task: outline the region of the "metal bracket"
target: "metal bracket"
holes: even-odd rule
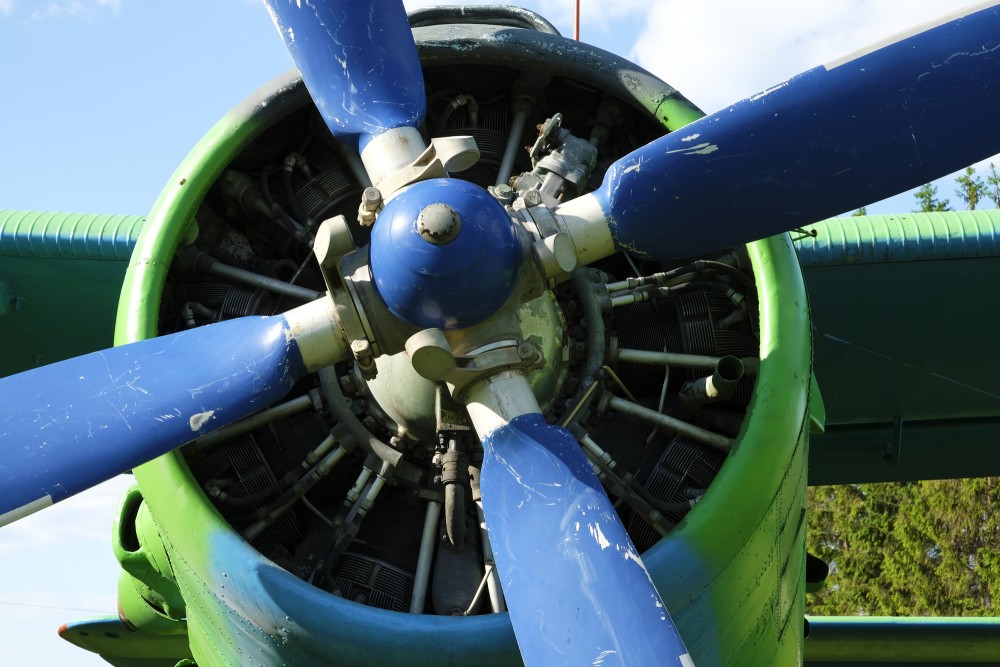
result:
[[[530,342],[516,339],[499,341],[462,355],[455,356],[442,330],[433,328],[418,332],[407,340],[405,348],[415,370],[423,377],[432,381],[447,383],[453,397],[459,402],[469,386],[480,380],[504,370],[519,368],[529,371],[544,365],[544,356],[539,348]]]
[[[560,231],[554,215],[546,205],[540,203],[533,206],[526,206],[518,210],[523,226],[533,237],[532,249],[534,257],[550,288],[555,286],[559,279],[567,277],[577,266],[576,249],[571,237],[565,232]],[[518,201],[527,203],[527,197]],[[538,191],[529,191],[536,194]]]
[[[903,423],[901,416],[897,415],[893,421],[893,428],[892,439],[886,444],[882,459],[891,467],[897,467],[901,452],[902,434]]]
[[[0,315],[8,314],[13,311],[14,312],[20,311],[22,306],[25,301],[25,297],[15,296],[10,293],[9,289],[5,283],[0,282]]]
[[[480,159],[480,152],[472,136],[456,136],[433,138],[429,147],[411,163],[387,175],[375,184],[384,199],[404,186],[423,180],[448,177],[450,172],[461,172],[475,164]]]

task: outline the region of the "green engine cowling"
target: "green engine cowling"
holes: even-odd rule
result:
[[[760,368],[754,393],[737,442],[714,482],[684,521],[642,556],[697,664],[782,665],[801,662],[804,606],[804,521],[811,354],[806,296],[796,258],[787,234],[750,244],[747,249],[756,281],[760,314]],[[210,501],[181,453],[172,453],[135,470],[145,502],[134,515],[145,530],[153,530],[143,510],[156,525],[165,557],[182,601],[177,600],[170,577],[136,576],[136,566],[126,566],[124,599],[159,606],[165,614],[150,616],[149,624],[173,624],[177,609],[183,609],[192,653],[200,665],[248,664],[279,659],[288,664],[518,664],[516,645],[504,614],[460,618],[411,615],[368,608],[321,591],[281,570],[244,540]],[[184,160],[154,206],[132,255],[119,308],[115,341],[122,343],[157,335],[160,298],[174,254],[190,234],[196,213],[213,184],[240,154],[290,114],[310,103],[299,80],[286,75],[258,92],[220,121]],[[624,62],[582,45],[575,68],[591,66],[591,80],[617,91],[673,132],[699,115],[668,87],[635,68],[631,77],[621,74]],[[533,53],[497,39],[495,33],[467,34],[462,53],[448,45],[439,32],[415,31],[424,66],[466,59],[478,67],[505,59],[525,68],[553,59],[547,36]],[[122,508],[136,501],[128,494]]]

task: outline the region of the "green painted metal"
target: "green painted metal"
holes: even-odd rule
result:
[[[161,633],[184,633],[185,604],[174,579],[169,558],[160,538],[158,529],[152,519],[138,486],[132,486],[122,495],[116,516],[112,542],[113,551],[122,568],[119,584],[119,614],[131,627],[154,630]]]
[[[808,434],[807,412],[810,348],[805,291],[787,234],[748,245],[757,281],[761,313],[761,366],[754,395],[736,447],[706,495],[681,526],[643,555],[649,570],[671,574],[655,580],[698,665],[795,665],[800,659],[803,638],[805,535],[804,517]],[[699,554],[697,559],[684,558],[684,546]]]
[[[893,215],[836,217],[805,227],[806,231],[816,235],[797,238],[796,246],[802,265],[807,267],[846,264],[900,262],[1000,256],[1000,210],[987,210],[916,213]]]
[[[804,605],[804,505],[810,351],[805,291],[789,238],[784,235],[749,245],[760,288],[762,354],[764,359],[744,433],[709,493],[681,526],[644,555],[695,656],[702,664],[773,665],[798,663],[801,654]],[[211,546],[242,544],[198,487],[181,456],[171,453],[134,471],[171,560],[178,585],[187,602],[187,622],[192,651],[201,665],[241,663],[244,643],[265,640],[249,620],[237,616],[217,590],[226,584],[214,570]],[[167,267],[208,187],[244,144],[283,114],[305,103],[304,91],[287,77],[273,90],[232,112],[211,130],[178,169],[156,203],[130,263],[120,304],[115,340],[120,343],[155,335],[159,301]],[[382,651],[378,662],[406,664],[414,657],[411,650]],[[470,656],[454,656],[465,663]],[[359,642],[377,639],[359,636]]]
[[[124,260],[129,258],[139,233],[145,221],[144,216],[21,211],[11,210],[0,210],[0,256]]]
[[[809,617],[810,634],[805,646],[806,664],[827,667],[839,664],[876,666],[886,664],[950,665],[960,663],[1000,665],[1000,618],[961,618]]]
[[[173,667],[181,660],[192,657],[187,645],[186,637],[182,635],[160,634],[146,630],[137,630],[127,627],[116,615],[72,623],[63,626],[59,631],[61,637],[79,647],[98,654],[114,667]]]
[[[1,210],[0,218],[0,346],[7,351],[0,358],[0,377],[108,347],[113,341],[113,318],[128,258],[146,218],[137,216],[78,214]],[[67,322],[88,322],[86,327],[66,326]]]
[[[795,241],[809,291],[815,339],[815,369],[827,407],[827,433],[813,438],[810,481],[815,484],[979,476],[1000,473],[1000,378],[992,359],[1000,313],[995,307],[995,279],[1000,273],[1000,210],[838,218],[811,226],[818,236]]]
[[[896,425],[891,422],[831,426],[822,437],[812,436],[809,464],[809,483],[813,485],[846,484],[877,482],[897,482],[927,479],[952,479],[972,477],[1000,476],[1000,418],[917,420],[902,422],[898,434]],[[894,458],[893,449],[898,443],[898,453]]]

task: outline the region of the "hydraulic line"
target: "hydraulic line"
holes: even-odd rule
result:
[[[623,362],[697,369],[714,369],[724,357],[709,356],[667,352],[660,352],[627,348],[619,348],[617,352],[617,360]],[[759,368],[759,359],[752,357],[739,358],[747,375],[755,375]]]
[[[241,533],[247,541],[252,541],[262,532],[279,516],[289,508],[333,469],[347,454],[351,450],[342,445],[328,454],[311,470],[300,478],[293,486],[283,493],[272,503],[254,513],[249,519],[258,519]]]
[[[321,297],[323,293],[243,269],[225,264],[206,255],[201,254],[196,261],[196,267],[200,270],[222,278],[226,278],[305,302],[313,301]]]
[[[506,612],[506,607],[496,568],[495,562],[483,511],[481,499],[477,499],[475,504],[480,528],[481,546],[483,554],[484,564],[488,571],[487,586],[493,613]]]
[[[288,204],[291,208],[295,219],[306,229],[311,229],[314,222],[308,217],[295,196],[292,179],[294,169],[299,161],[305,162],[303,157],[295,153],[291,153],[285,158],[282,170],[282,183],[283,193]]]
[[[333,536],[313,571],[322,570],[324,577],[326,569],[340,557],[356,536],[364,519],[393,472],[393,467],[383,461],[379,473],[373,473],[371,467],[379,461],[370,453],[354,487],[349,492],[337,515],[332,522]]]
[[[531,104],[527,99],[519,98],[514,104],[514,114],[507,143],[501,161],[495,185],[507,184],[511,177],[516,156],[520,146],[524,128],[531,109]]]
[[[493,565],[487,565],[482,579],[477,589],[469,606],[464,613],[465,616],[472,615],[479,603],[480,598],[489,580],[493,569]]]
[[[661,536],[667,534],[673,525],[662,513],[644,501],[626,484],[615,474],[599,464],[588,455],[588,459],[595,473],[611,495],[616,497],[642,516]]]
[[[669,512],[685,512],[693,506],[694,502],[666,503],[654,497],[628,471],[621,475],[617,471],[617,465],[610,455],[597,444],[581,426],[577,425],[572,432],[581,444],[598,474],[611,490],[634,509],[647,517],[648,522],[662,534],[669,530],[668,521],[664,515]]]
[[[580,385],[571,402],[573,407],[568,418],[564,421],[563,426],[567,427],[576,422],[586,411],[595,394],[593,387],[598,381],[597,374],[604,363],[604,353],[606,337],[606,327],[597,296],[596,289],[598,283],[603,283],[600,272],[592,269],[576,269],[572,275],[572,281],[580,303],[587,332],[584,362],[580,372]]]
[[[678,419],[660,413],[632,402],[612,396],[609,401],[608,405],[611,409],[654,423],[666,430],[689,438],[727,452],[732,448],[733,441],[729,438]]]
[[[441,503],[430,499],[427,505],[414,581],[410,607],[410,613],[420,614],[424,612],[426,596],[433,559],[434,548],[437,541],[437,529],[440,515]]]
[[[331,433],[316,448],[310,451],[297,468],[290,470],[281,478],[266,488],[246,496],[231,496],[214,484],[210,483],[206,484],[206,490],[211,497],[229,505],[240,507],[250,505],[263,500],[273,495],[286,486],[293,483],[313,466],[321,460],[337,441]]]
[[[462,94],[455,97],[445,108],[442,112],[436,124],[435,131],[436,136],[442,136],[445,131],[447,123],[454,111],[462,106],[467,106],[469,117],[469,125],[473,128],[478,128],[478,117],[479,105],[474,96],[466,94]]]
[[[418,481],[422,474],[421,469],[402,458],[402,453],[384,442],[368,431],[351,409],[340,387],[339,380],[333,367],[327,367],[318,371],[322,392],[332,414],[337,421],[344,426],[355,443],[367,452],[372,453],[395,469],[394,475],[410,481]]]
[[[260,411],[234,423],[198,438],[188,446],[197,450],[201,450],[234,437],[251,431],[259,427],[279,419],[298,413],[315,406],[318,398],[313,392]]]

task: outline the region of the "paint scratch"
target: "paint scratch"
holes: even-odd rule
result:
[[[714,152],[718,150],[718,146],[707,142],[704,142],[693,146],[667,151],[668,154],[679,153],[690,155],[706,155]]]
[[[199,431],[206,422],[213,417],[215,410],[208,410],[208,411],[197,413],[191,416],[189,420],[189,424],[192,431],[195,432]]]

